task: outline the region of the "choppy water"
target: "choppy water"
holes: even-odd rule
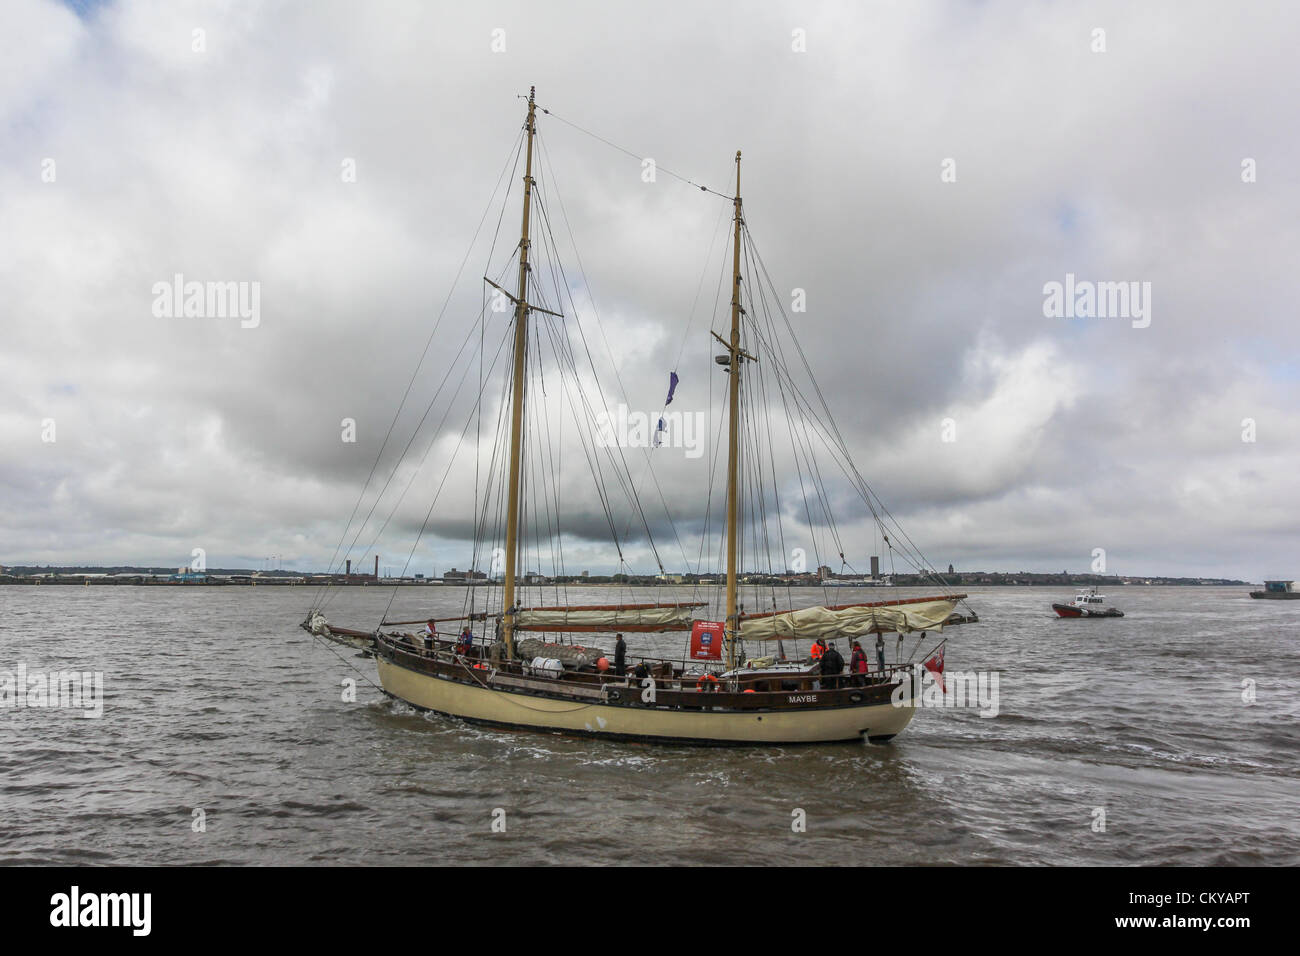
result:
[[[312,594],[307,588],[0,587],[0,671],[98,670],[106,675],[103,719],[30,708],[0,708],[0,862],[94,864],[746,863],[993,863],[1300,864],[1300,603],[1253,601],[1244,589],[1123,588],[1110,596],[1129,616],[1111,621],[1057,621],[1047,605],[1070,595],[1040,588],[972,590],[982,624],[950,631],[947,671],[997,670],[1001,713],[987,720],[968,710],[923,710],[893,744],[725,750],[649,746],[477,729],[396,703],[359,678],[356,703],[343,703],[341,681],[359,671],[375,680],[373,662],[330,651],[297,628]],[[328,608],[335,623],[372,627],[392,592],[351,587]],[[461,609],[459,591],[407,588],[397,594],[393,617],[419,617],[436,608]],[[795,808],[807,812],[806,833],[790,829]],[[496,808],[505,810],[506,833],[491,832]],[[1246,680],[1255,681],[1256,703],[1242,702]],[[206,831],[192,830],[195,808],[204,812]],[[1105,810],[1105,832],[1094,832],[1097,807]]]

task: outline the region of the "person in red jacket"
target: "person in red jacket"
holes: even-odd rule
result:
[[[868,659],[859,642],[855,639],[852,643],[852,650],[850,664],[850,671],[853,676],[853,682],[855,686],[865,686],[868,667]]]

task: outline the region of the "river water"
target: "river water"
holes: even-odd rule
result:
[[[67,709],[9,705],[0,710],[0,862],[39,864],[625,864],[1300,864],[1300,603],[1250,600],[1246,588],[1121,588],[1107,596],[1128,616],[1096,621],[1057,621],[1048,606],[1071,595],[1042,588],[973,589],[970,602],[983,620],[948,632],[946,671],[998,672],[997,716],[969,708],[922,708],[908,729],[888,745],[849,744],[748,750],[651,746],[479,729],[394,702],[374,687],[374,662],[311,639],[297,627],[313,597],[308,587],[7,587],[0,588],[0,672],[102,671],[103,715],[93,720]],[[437,587],[390,589],[337,588],[327,613],[333,623],[372,628],[391,599],[393,620],[461,609],[463,590]],[[576,604],[609,601],[608,591],[570,590]],[[881,592],[842,591],[835,600],[880,599]],[[355,702],[343,700],[347,677],[357,681]]]

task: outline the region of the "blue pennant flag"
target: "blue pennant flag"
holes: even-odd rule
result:
[[[672,402],[675,390],[680,379],[675,371],[670,373],[670,385],[665,403],[665,407]]]

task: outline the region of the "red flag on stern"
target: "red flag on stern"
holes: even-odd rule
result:
[[[933,655],[924,662],[923,666],[932,673],[940,684],[942,690],[946,693],[946,687],[943,674],[944,670],[944,648],[941,646]]]

